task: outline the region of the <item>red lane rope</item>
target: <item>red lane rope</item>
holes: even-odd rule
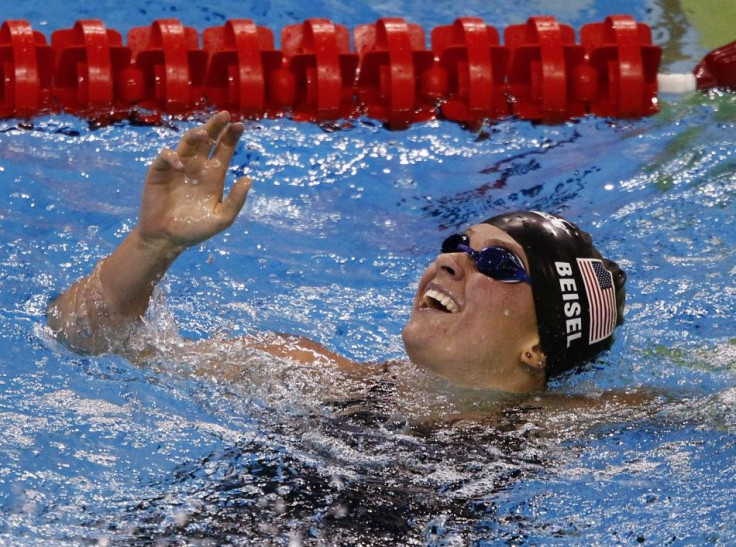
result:
[[[0,117],[31,117],[42,113],[63,111],[98,120],[119,119],[146,112],[154,119],[161,114],[187,116],[208,107],[230,110],[235,117],[248,118],[291,116],[300,120],[321,122],[365,115],[397,128],[438,117],[468,124],[510,116],[543,122],[555,122],[588,114],[619,117],[648,116],[658,111],[657,74],[662,50],[653,44],[649,27],[623,14],[581,26],[578,44],[573,29],[550,16],[532,17],[523,24],[506,27],[502,44],[497,30],[476,17],[464,17],[431,30],[431,47],[427,50],[424,28],[400,18],[386,18],[354,28],[352,51],[349,29],[325,19],[311,19],[281,29],[281,50],[275,49],[273,31],[250,20],[228,20],[223,26],[204,29],[201,43],[197,30],[174,19],[158,19],[149,26],[130,29],[125,45],[121,35],[98,20],[77,21],[73,28],[53,31],[50,43],[26,21],[5,21],[0,28]]]

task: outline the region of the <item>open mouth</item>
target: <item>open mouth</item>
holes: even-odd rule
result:
[[[459,313],[459,308],[455,301],[445,294],[433,289],[428,289],[423,296],[423,302],[426,307],[447,313]]]

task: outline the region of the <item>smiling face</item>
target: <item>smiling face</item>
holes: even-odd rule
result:
[[[460,386],[474,388],[495,389],[512,392],[523,392],[541,389],[545,383],[544,357],[539,346],[539,336],[531,286],[526,283],[506,283],[495,280],[479,272],[473,260],[467,253],[442,253],[427,269],[420,280],[410,319],[402,333],[405,347],[411,361]],[[491,246],[505,247],[519,256],[528,271],[528,260],[521,246],[503,230],[488,224],[478,224],[466,231],[472,248],[478,250]]]

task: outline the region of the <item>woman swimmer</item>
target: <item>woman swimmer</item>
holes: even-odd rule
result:
[[[625,273],[594,249],[589,235],[562,218],[538,212],[522,212],[495,216],[445,240],[439,255],[421,277],[409,321],[401,333],[410,361],[459,386],[515,392],[541,391],[549,377],[588,361],[611,345],[614,329],[623,319]],[[90,275],[81,279],[51,303],[47,311],[48,324],[57,337],[76,351],[87,353],[116,352],[130,357],[130,340],[148,307],[154,288],[172,263],[186,248],[201,242],[230,226],[244,205],[251,182],[247,177],[237,180],[224,200],[223,189],[228,166],[244,127],[239,123],[231,123],[228,112],[219,112],[203,126],[186,132],[175,150],[164,149],[151,164],[146,177],[138,223],[112,254],[99,262]],[[308,339],[278,334],[266,342],[260,339],[248,340],[252,347],[301,362],[322,362],[347,369],[357,365]]]

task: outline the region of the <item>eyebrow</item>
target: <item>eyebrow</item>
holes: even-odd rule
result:
[[[529,267],[528,260],[524,260],[523,256],[519,251],[523,251],[523,247],[519,244],[514,245],[507,241],[496,238],[491,238],[484,241],[483,248],[488,247],[500,247],[509,251],[516,255],[521,261],[527,271]],[[472,237],[474,231],[472,227],[470,227],[462,232],[469,237]],[[518,246],[518,249],[513,247]]]
[[[512,251],[515,253],[518,251],[514,250],[508,241],[507,241],[496,238],[492,238],[484,240],[484,247],[489,247],[494,246],[501,247],[508,250]],[[474,230],[471,228],[469,228],[463,232],[463,233],[469,237],[472,237]]]

